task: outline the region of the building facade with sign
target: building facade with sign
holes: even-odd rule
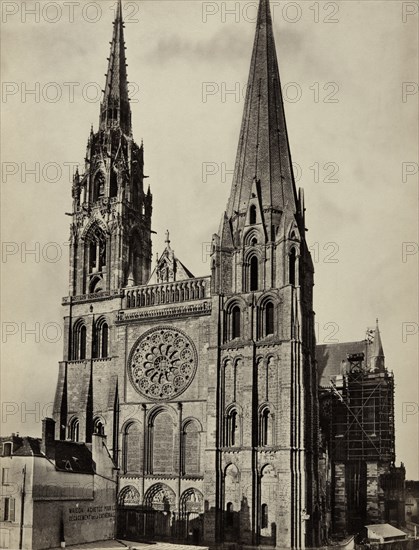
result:
[[[229,542],[297,547],[312,546],[319,542],[320,516],[318,501],[318,418],[317,383],[314,357],[313,266],[305,238],[304,202],[302,191],[296,190],[288,141],[269,2],[260,0],[257,24],[235,170],[227,206],[211,248],[211,274],[196,279],[175,255],[167,234],[165,250],[152,271],[151,226],[153,199],[150,188],[144,187],[144,149],[134,141],[128,95],[122,5],[118,3],[98,130],[89,135],[84,172],[74,174],[71,230],[69,295],[65,299],[65,349],[59,372],[54,409],[57,439],[90,442],[96,432],[105,434],[114,462],[119,467],[118,536],[128,538],[155,538],[214,543]]]
[[[95,433],[90,444],[72,441],[55,440],[55,422],[51,419],[44,419],[42,439],[13,435],[0,438],[1,497],[0,504],[0,548],[34,550],[59,547],[63,542],[68,545],[115,538],[115,519],[117,478],[114,464],[106,447],[106,437]]]

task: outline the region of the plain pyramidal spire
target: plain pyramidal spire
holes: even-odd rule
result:
[[[376,324],[374,340],[374,355],[378,357],[384,357],[383,345],[382,344],[379,326],[378,319],[377,317],[376,322]]]
[[[376,326],[374,334],[373,347],[371,356],[372,366],[377,369],[381,369],[384,368],[384,363],[385,359],[381,336],[379,328],[378,319],[376,319]]]
[[[239,142],[231,191],[227,212],[229,217],[246,211],[253,184],[256,180],[261,195],[262,207],[283,210],[288,207],[294,214],[297,209],[297,200],[291,160],[280,81],[269,0],[260,0],[258,12],[256,32],[255,36]]]
[[[125,53],[124,26],[122,12],[122,0],[118,0],[116,15],[113,25],[113,33],[111,45],[110,55],[108,59],[108,72],[105,74],[106,78],[105,87],[103,91],[104,95],[101,105],[100,120],[100,128],[103,130],[111,128],[119,128],[127,135],[131,135],[131,113],[128,94],[127,65]]]

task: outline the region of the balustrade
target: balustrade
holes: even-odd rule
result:
[[[210,277],[191,279],[181,281],[142,286],[124,289],[124,308],[134,308],[147,307],[165,304],[170,304],[202,299],[210,296]]]

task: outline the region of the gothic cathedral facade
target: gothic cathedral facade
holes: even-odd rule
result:
[[[144,150],[133,139],[127,84],[124,32],[121,0],[116,15],[98,131],[90,130],[83,174],[74,175],[68,298],[64,297],[65,319],[64,359],[60,363],[54,410],[58,438],[90,443],[95,432],[106,434],[107,447],[119,472],[118,535],[127,539],[156,538],[215,544],[226,542],[294,548],[317,545],[321,522],[318,503],[318,408],[313,305],[313,266],[305,238],[304,202],[301,190],[297,193],[294,181],[269,4],[269,0],[260,0],[246,99],[230,196],[211,250],[211,274],[197,279],[177,258],[166,237],[166,249],[152,271],[151,227],[152,193],[144,188]]]

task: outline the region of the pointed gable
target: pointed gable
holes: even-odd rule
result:
[[[221,245],[223,249],[232,249],[234,246],[234,242],[230,222],[225,212],[221,220],[218,234],[221,238]]]
[[[247,236],[252,233],[252,228],[256,228],[254,232],[262,237],[265,242],[267,236],[266,231],[265,219],[262,204],[262,197],[260,185],[260,182],[254,179],[252,183],[250,194],[247,204],[247,209],[245,217],[245,226],[244,233],[247,237],[243,240],[247,245],[251,244],[251,239]],[[260,239],[256,240],[260,243]]]
[[[166,235],[166,247],[160,257],[157,257],[157,263],[147,284],[154,284],[184,280],[194,278],[194,276],[189,270],[176,256],[170,245],[169,233],[167,230]]]

